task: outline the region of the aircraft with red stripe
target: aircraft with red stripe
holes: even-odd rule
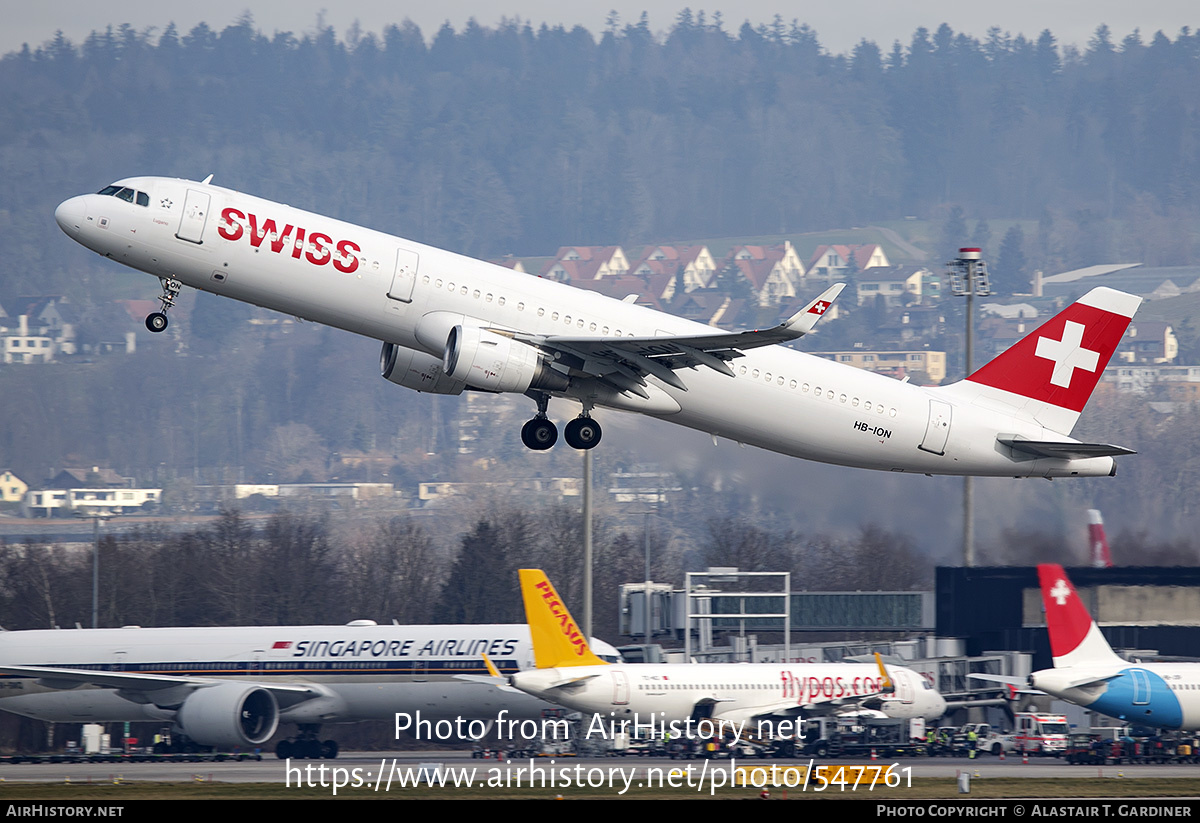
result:
[[[885,471],[948,475],[1039,477],[1109,476],[1115,473],[1114,457],[1133,453],[1122,446],[1077,441],[1069,435],[1140,302],[1141,298],[1103,287],[1092,290],[968,378],[944,387],[924,387],[806,354],[783,345],[812,332],[844,286],[832,285],[803,308],[773,328],[728,332],[590,292],[203,182],[136,176],[60,203],[54,217],[67,235],[90,250],[160,278],[162,310],[146,317],[150,331],[165,331],[168,311],[185,285],[381,340],[381,376],[416,391],[455,395],[467,390],[523,393],[536,404],[536,413],[521,429],[522,442],[532,450],[547,450],[558,441],[558,427],[549,417],[550,401],[578,413],[564,428],[564,439],[575,449],[593,449],[603,434],[595,409],[637,412],[737,442],[816,461]]]

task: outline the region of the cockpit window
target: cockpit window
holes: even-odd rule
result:
[[[127,202],[134,203],[135,201],[138,206],[149,207],[149,196],[147,193],[116,185],[109,185],[97,193],[106,196],[114,196]]]

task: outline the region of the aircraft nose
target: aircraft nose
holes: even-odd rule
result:
[[[81,229],[86,219],[87,210],[85,198],[81,196],[76,196],[62,202],[55,210],[55,219],[62,230],[69,234],[77,234]]]

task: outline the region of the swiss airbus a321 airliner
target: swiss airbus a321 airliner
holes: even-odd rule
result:
[[[524,393],[537,404],[537,413],[522,429],[523,444],[538,451],[555,445],[559,430],[546,414],[550,398],[567,398],[581,405],[581,413],[565,426],[565,439],[573,448],[590,449],[600,441],[601,428],[591,415],[596,406],[642,413],[728,439],[805,459],[880,470],[952,475],[1069,477],[1114,475],[1114,456],[1133,453],[1115,445],[1079,442],[1068,437],[1141,300],[1107,288],[1094,289],[967,379],[946,387],[920,387],[778,346],[810,332],[842,288],[838,283],[775,328],[728,333],[665,314],[203,182],[138,176],[62,202],[54,216],[69,237],[107,258],[160,277],[162,310],[146,318],[151,332],[167,328],[167,314],[184,284],[381,340],[382,376],[417,391],[455,395],[468,390]]]

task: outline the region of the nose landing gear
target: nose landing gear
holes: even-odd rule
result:
[[[162,307],[161,311],[152,313],[147,316],[145,322],[146,328],[153,333],[160,333],[166,329],[169,323],[166,313],[173,306],[183,284],[178,280],[160,277],[160,281],[163,291],[159,298]]]

